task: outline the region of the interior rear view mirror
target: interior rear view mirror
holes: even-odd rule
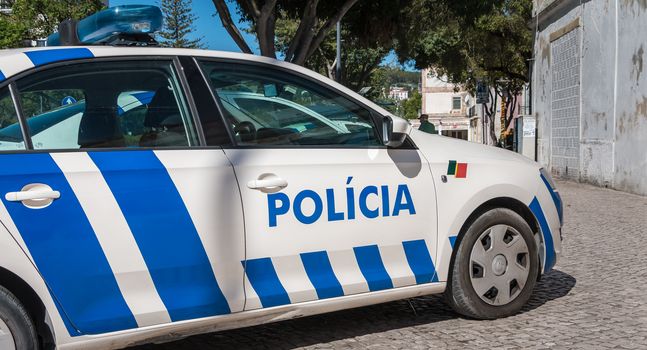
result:
[[[264,96],[267,97],[274,97],[278,96],[276,84],[264,84]]]

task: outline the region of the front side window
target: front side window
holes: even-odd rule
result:
[[[304,145],[327,146],[348,146],[355,147],[380,145],[374,124],[369,111],[346,98],[305,79],[296,77],[264,67],[236,65],[225,63],[203,62],[202,66],[210,83],[221,103],[224,115],[239,145],[268,145],[293,146]]]
[[[21,103],[35,149],[57,149],[132,148],[149,147],[158,148],[191,146],[197,144],[193,124],[171,63],[162,61],[126,61],[122,62],[104,62],[75,64],[43,71],[18,81]]]
[[[7,151],[24,150],[25,146],[21,129],[18,120],[15,107],[12,99],[7,88],[0,90],[0,151]]]

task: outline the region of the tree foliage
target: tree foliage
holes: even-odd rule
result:
[[[402,101],[403,113],[405,118],[410,119],[415,119],[419,117],[419,113],[421,109],[422,103],[422,97],[417,88],[411,91],[411,92],[407,100]]]
[[[159,34],[162,39],[160,42],[161,46],[179,48],[203,48],[202,38],[191,39],[190,35],[195,31],[195,27],[193,23],[198,17],[192,12],[192,0],[161,0],[160,6],[164,17],[164,28]]]
[[[276,58],[276,53],[281,52],[285,60],[303,66],[309,58],[316,54],[329,38],[338,21],[342,19],[346,30],[353,35],[354,39],[363,44],[362,47],[377,49],[381,47],[390,49],[400,13],[399,9],[409,1],[403,0],[381,0],[369,1],[347,0],[331,0],[325,1],[313,0],[212,0],[224,27],[243,52],[252,53],[250,46],[244,39],[238,26],[232,19],[227,3],[229,1],[234,2],[243,22],[250,27],[257,39],[261,55]],[[285,36],[287,32],[283,31],[281,42],[277,42],[277,33],[281,30],[281,20],[292,21],[292,27],[289,32],[289,36]]]
[[[373,47],[364,43],[344,25],[342,29],[342,35],[343,41],[341,54],[343,67],[340,82],[350,88],[357,91],[369,84],[371,75],[378,67],[388,53],[388,49],[379,46]],[[332,31],[326,38],[315,52],[304,62],[304,66],[334,80],[337,62],[336,55],[336,32]],[[276,21],[276,51],[285,56],[290,48],[290,42],[298,29],[299,21],[284,14]]]
[[[371,76],[369,84],[372,88],[367,97],[375,101],[386,100],[388,99],[389,91],[391,86],[406,87],[410,90],[417,89],[420,78],[420,71],[405,71],[400,67],[392,64],[378,67]]]
[[[0,15],[0,48],[4,49],[7,48],[11,48],[20,47],[26,30],[22,24],[12,19],[10,16]]]
[[[0,17],[0,44],[2,48],[21,47],[24,40],[33,40],[45,38],[56,31],[59,23],[67,19],[81,19],[102,9],[103,5],[100,0],[16,0],[10,3],[12,9],[11,14],[5,14]]]
[[[431,67],[435,75],[446,77],[451,82],[474,91],[477,81],[481,81],[491,87],[491,102],[486,109],[486,116],[490,122],[490,137],[495,144],[498,138],[494,131],[496,108],[500,99],[504,107],[504,124],[503,133],[507,129],[515,113],[516,99],[528,79],[527,60],[532,57],[532,33],[527,24],[532,15],[532,0],[502,0],[441,2],[432,0],[414,0],[407,9],[406,20],[399,30],[397,51],[402,60],[415,60],[417,66],[421,68]]]

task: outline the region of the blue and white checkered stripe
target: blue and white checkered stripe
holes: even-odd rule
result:
[[[246,279],[251,288],[247,290],[248,300],[247,309],[264,308],[311,300],[333,298],[365,292],[373,292],[403,286],[428,283],[438,281],[431,254],[425,240],[406,241],[397,246],[381,247],[370,245],[355,247],[351,250],[330,252],[320,251],[303,253],[296,257],[269,257],[247,260],[242,262],[246,267]]]

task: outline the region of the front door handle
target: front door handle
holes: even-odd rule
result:
[[[31,184],[24,187],[21,191],[15,192],[10,192],[5,194],[5,199],[10,202],[23,202],[26,206],[35,208],[48,206],[54,200],[60,198],[61,195],[59,191],[56,191],[47,185],[43,184]]]
[[[263,175],[256,180],[252,180],[247,183],[248,188],[253,189],[278,189],[282,188],[287,187],[288,183],[287,181],[277,176],[273,175]]]

